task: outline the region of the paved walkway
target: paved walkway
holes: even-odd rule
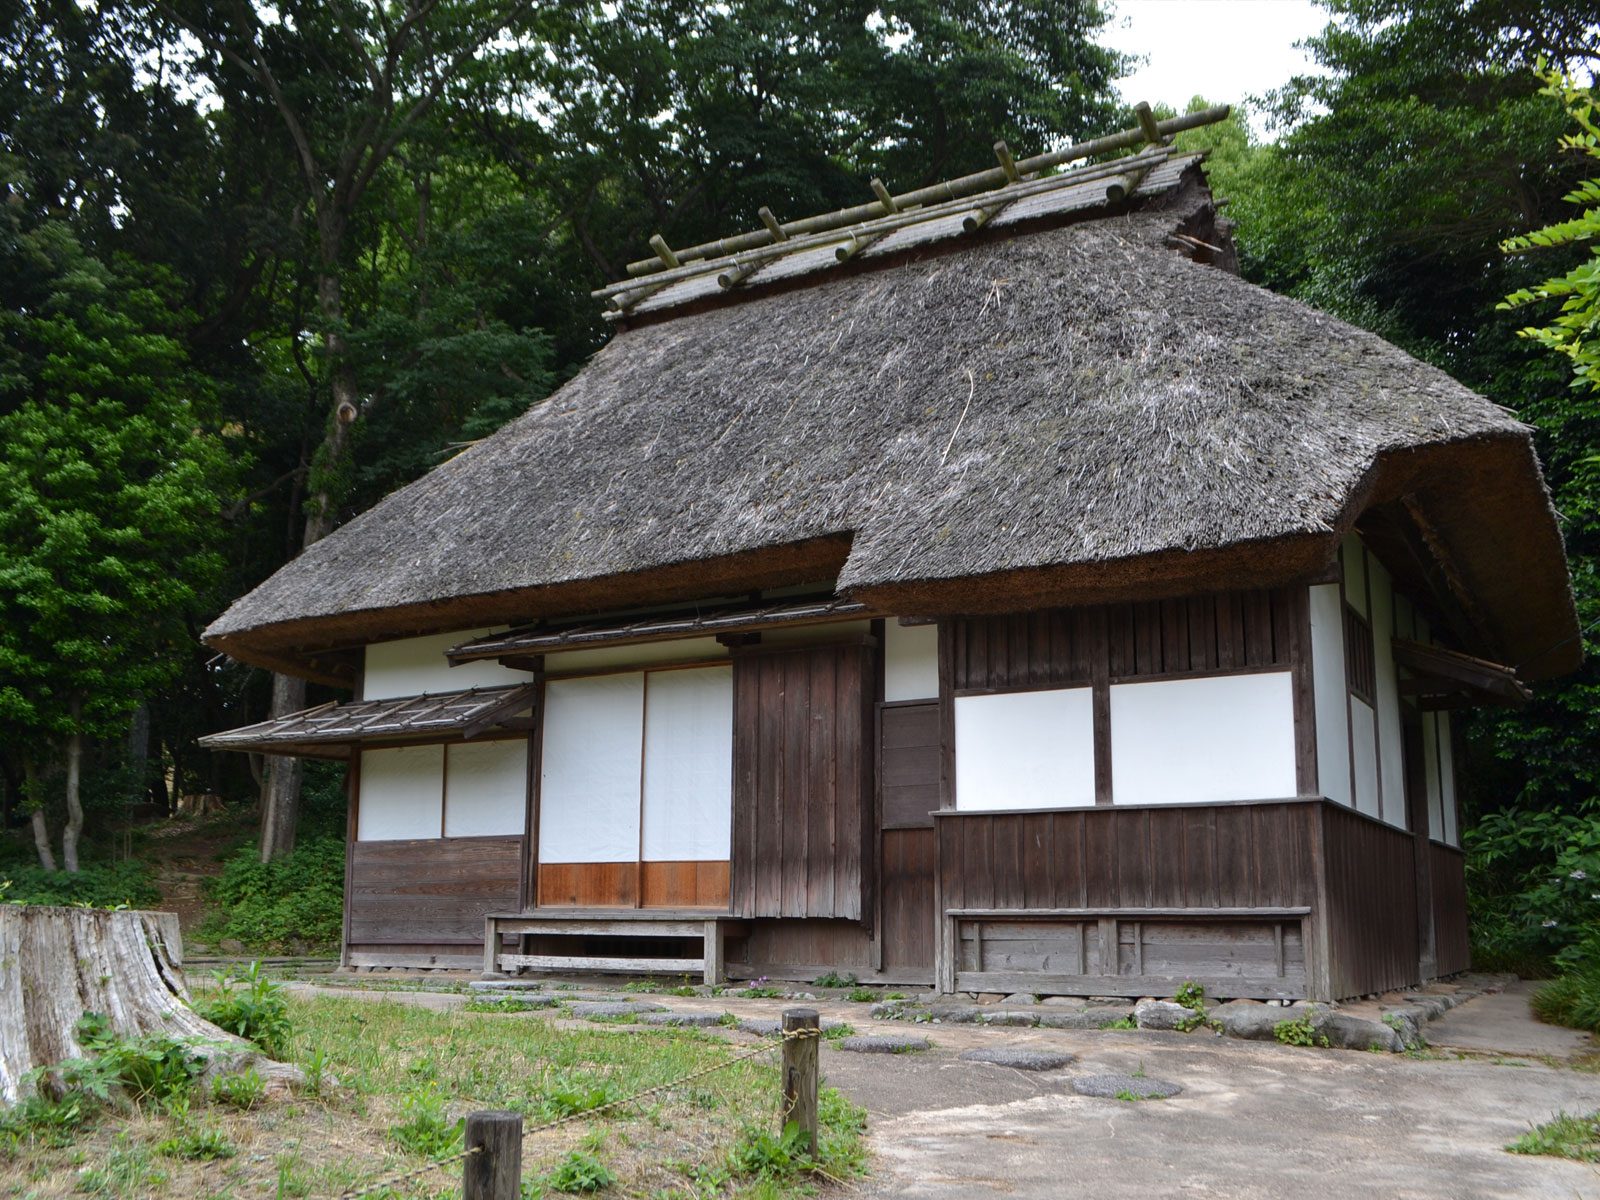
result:
[[[868,1019],[865,1005],[823,1001],[813,1006],[866,1032],[926,1034],[934,1048],[922,1054],[859,1055],[825,1042],[822,1061],[825,1078],[867,1108],[876,1173],[852,1195],[911,1200],[951,1200],[1003,1196],[1011,1200],[1109,1200],[1175,1196],[1246,1200],[1434,1200],[1600,1198],[1600,1166],[1507,1154],[1503,1145],[1556,1113],[1600,1111],[1600,1074],[1550,1064],[1588,1046],[1586,1038],[1536,1024],[1527,1011],[1527,987],[1468,1002],[1428,1028],[1429,1038],[1473,1052],[1470,1057],[1429,1058],[1297,1048],[1190,1033],[1072,1031],[881,1023]],[[1136,1102],[1079,1096],[1070,1087],[1074,1076],[1111,1072],[1173,1080],[1185,1090],[1171,1100]],[[961,1060],[961,1051],[996,1044],[1066,1051],[1079,1057],[1065,1069],[1037,1073]],[[652,996],[676,1009],[771,1017],[798,1002]],[[421,992],[357,992],[318,986],[305,990],[451,1008],[465,998]]]

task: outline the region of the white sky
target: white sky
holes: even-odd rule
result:
[[[1294,44],[1318,32],[1328,23],[1329,14],[1310,0],[1115,0],[1112,19],[1102,37],[1110,46],[1146,59],[1116,86],[1127,102],[1164,103],[1180,111],[1196,93],[1214,102],[1234,103],[1276,88],[1297,73],[1311,73],[1315,66]],[[1251,122],[1257,137],[1267,133],[1257,118]]]

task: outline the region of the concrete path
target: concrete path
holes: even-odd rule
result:
[[[1564,1060],[1583,1054],[1593,1054],[1597,1049],[1593,1037],[1586,1033],[1538,1022],[1532,1018],[1529,1003],[1539,983],[1523,981],[1511,985],[1503,992],[1478,998],[1426,1026],[1425,1034],[1431,1046],[1475,1052]]]

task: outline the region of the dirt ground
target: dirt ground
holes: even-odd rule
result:
[[[1600,1078],[1589,1037],[1538,1024],[1527,1011],[1527,985],[1470,1002],[1437,1024],[1439,1040],[1457,1047],[1411,1056],[1303,1048],[1227,1039],[1208,1032],[1070,1031],[888,1023],[869,1020],[864,1005],[822,1001],[813,1006],[868,1033],[925,1034],[933,1048],[918,1054],[863,1055],[825,1043],[822,1062],[826,1079],[868,1110],[874,1176],[850,1191],[856,1195],[931,1200],[1005,1195],[1016,1200],[1180,1196],[1259,1200],[1283,1198],[1438,1200],[1600,1197],[1600,1165],[1509,1154],[1503,1146],[1556,1114],[1600,1111]],[[1079,1096],[1072,1078],[1105,1071],[1140,1075],[1181,1084],[1183,1093],[1169,1100],[1137,1102]],[[1064,1069],[1037,1073],[961,1060],[962,1051],[999,1045],[1047,1048],[1078,1056]],[[797,1002],[726,997],[659,998],[676,1009],[773,1016]],[[412,994],[409,1002],[452,1007],[464,997]]]

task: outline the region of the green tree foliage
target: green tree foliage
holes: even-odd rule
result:
[[[201,431],[209,385],[190,365],[174,330],[180,320],[148,280],[106,268],[86,255],[69,227],[54,221],[26,229],[9,205],[0,232],[0,275],[11,279],[15,306],[0,314],[0,441],[8,450],[0,466],[0,718],[30,773],[60,761],[65,769],[68,820],[63,835],[63,867],[77,871],[77,840],[83,819],[78,789],[84,736],[116,736],[140,699],[169,683],[189,634],[182,618],[210,599],[205,590],[219,569],[217,494],[226,477],[225,459],[217,440]],[[13,175],[6,191],[26,190],[27,182]]]

